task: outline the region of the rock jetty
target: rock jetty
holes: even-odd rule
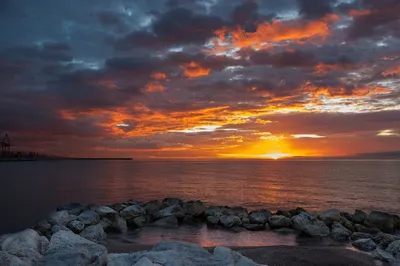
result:
[[[293,233],[313,237],[329,237],[337,241],[350,243],[354,247],[362,251],[369,252],[374,259],[393,263],[396,258],[400,259],[400,235],[396,235],[400,229],[400,216],[377,211],[367,213],[359,209],[352,214],[333,209],[316,214],[311,213],[302,208],[285,211],[281,210],[274,213],[266,209],[262,209],[249,211],[244,207],[207,206],[201,201],[184,201],[177,198],[167,198],[162,201],[155,200],[144,203],[131,200],[123,203],[117,203],[106,206],[84,205],[73,203],[60,207],[30,229],[17,233],[0,236],[0,265],[138,265],[168,265],[174,261],[174,265],[259,265],[249,259],[227,248],[218,247],[211,253],[200,247],[188,243],[174,242],[159,243],[150,251],[127,254],[108,254],[106,246],[107,232],[126,234],[130,229],[139,230],[144,226],[176,228],[183,224],[204,223],[212,227],[220,227],[235,231],[246,230],[254,231],[269,230],[285,234]]]

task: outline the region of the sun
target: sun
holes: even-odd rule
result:
[[[279,159],[288,157],[292,157],[292,155],[291,154],[283,153],[272,153],[268,154],[264,154],[263,157],[276,160]]]

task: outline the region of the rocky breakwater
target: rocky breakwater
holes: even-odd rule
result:
[[[274,213],[266,209],[262,209],[250,211],[242,207],[214,206],[207,206],[200,201],[189,201],[185,202],[177,198],[166,198],[161,202],[157,200],[151,201],[145,203],[133,201],[111,204],[107,206],[85,205],[74,203],[59,207],[44,220],[40,222],[31,229],[20,232],[23,237],[14,234],[0,237],[1,253],[0,260],[30,261],[34,262],[41,261],[41,265],[48,260],[74,260],[76,255],[85,262],[96,261],[100,263],[91,265],[105,265],[104,262],[114,261],[118,256],[109,256],[104,246],[109,232],[125,234],[130,230],[139,230],[144,226],[151,226],[169,228],[177,228],[182,224],[205,223],[211,227],[228,229],[236,232],[244,230],[256,231],[269,230],[285,234],[292,233],[314,237],[329,237],[337,241],[348,242],[358,249],[368,252],[377,260],[392,262],[400,258],[400,236],[395,234],[400,228],[400,216],[377,211],[366,213],[358,209],[353,214],[332,210],[328,210],[315,215],[301,208],[287,211],[278,211]],[[28,253],[13,249],[20,245],[7,245],[13,238],[22,239],[28,236],[34,240],[25,242],[30,244]],[[69,249],[82,245],[83,254],[78,253],[67,250],[65,254],[59,254],[57,250]],[[132,258],[131,254],[119,258]],[[81,244],[67,244],[73,241]],[[110,264],[113,265],[134,265],[130,264]],[[87,265],[85,264],[64,264],[68,265]],[[146,257],[152,263],[157,262]],[[62,241],[64,246],[59,246]]]

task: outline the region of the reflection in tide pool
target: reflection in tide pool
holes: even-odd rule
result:
[[[234,232],[227,230],[207,227],[204,223],[203,225],[183,225],[176,229],[170,229],[154,227],[145,227],[138,232],[130,232],[128,236],[112,235],[109,236],[108,245],[109,252],[130,252],[143,249],[147,249],[160,241],[180,241],[191,242],[206,247],[220,246],[239,247],[272,246],[276,246],[283,245],[287,246],[308,245],[324,245],[329,246],[342,244],[333,241],[328,238],[321,239],[317,238],[305,238],[299,237],[293,234],[287,235],[278,234],[272,231],[259,231],[255,232],[249,231]]]

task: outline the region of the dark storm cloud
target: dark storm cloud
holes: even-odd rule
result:
[[[266,51],[260,52],[252,52],[250,56],[250,60],[256,64],[264,65],[271,65],[278,68],[285,67],[307,67],[314,66],[317,62],[315,58],[313,53],[309,52],[299,51],[292,51],[294,52],[287,51],[275,54],[271,54],[270,52]]]
[[[324,1],[318,0],[297,0],[299,5],[299,11],[301,15],[307,19],[317,19],[322,17],[333,12],[332,8],[333,10],[332,6],[335,1],[336,0],[322,0]]]

